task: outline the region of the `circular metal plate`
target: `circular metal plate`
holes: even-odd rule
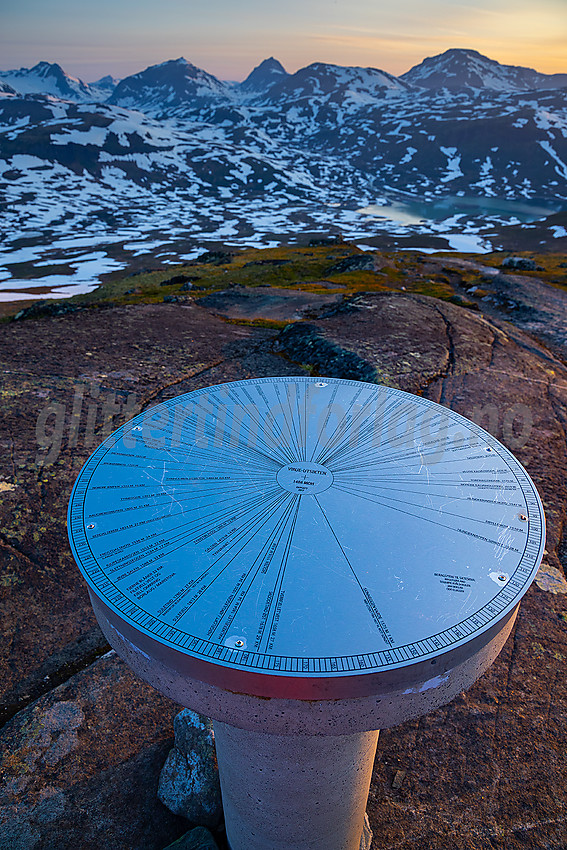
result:
[[[74,556],[94,595],[138,632],[191,657],[227,668],[272,676],[333,678],[380,672],[437,657],[486,633],[515,608],[536,573],[543,551],[544,515],[536,489],[522,466],[497,440],[461,416],[423,398],[381,386],[337,379],[297,377],[241,381],[200,390],[156,406],[115,432],[92,454],[77,478],[69,508],[69,530]]]

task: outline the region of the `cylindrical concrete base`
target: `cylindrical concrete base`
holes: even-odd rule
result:
[[[359,850],[370,783],[379,732],[373,731],[349,735],[331,736],[276,735],[247,731],[215,720],[214,731],[227,835],[231,850]]]
[[[114,649],[139,676],[176,702],[211,718],[252,731],[284,735],[348,735],[369,730],[390,728],[434,710],[451,701],[457,694],[471,686],[496,658],[511,631],[517,612],[517,607],[498,624],[498,628],[480,636],[483,640],[464,649],[465,657],[454,658],[452,654],[412,667],[392,671],[399,677],[394,681],[374,679],[375,690],[373,694],[316,699],[271,697],[231,687],[214,685],[193,676],[179,664],[187,657],[167,647],[167,657],[161,657],[160,645],[146,638],[113,613],[91,592],[91,601],[101,629]]]

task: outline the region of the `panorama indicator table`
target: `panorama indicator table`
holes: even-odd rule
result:
[[[213,718],[227,836],[231,850],[368,850],[371,841],[363,825],[379,730],[432,711],[472,685],[495,659],[512,629],[520,600],[537,572],[544,546],[544,515],[538,495],[526,471],[497,440],[461,416],[423,398],[378,385],[328,378],[258,378],[203,389],[153,407],[110,436],[91,456],[79,474],[69,506],[69,535],[101,628],[116,651],[141,677],[181,704]]]
[[[213,666],[268,675],[277,693],[277,677],[337,679],[337,693],[343,677],[403,667],[466,643],[514,609],[536,573],[543,547],[543,511],[535,487],[513,455],[482,429],[457,414],[427,400],[390,388],[353,381],[299,377],[256,379],[211,387],[167,401],[133,420],[108,438],[90,457],[77,479],[69,508],[70,532],[74,555],[92,591],[110,609],[140,632],[191,657]]]

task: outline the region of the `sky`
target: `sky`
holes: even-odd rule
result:
[[[1,0],[0,70],[29,67],[42,60],[59,63],[67,72],[89,83],[108,73],[121,78],[157,63],[182,56],[221,79],[241,80],[266,57],[275,56],[290,73],[314,61],[375,67],[399,75],[426,58],[453,47],[474,49],[502,63],[526,66],[545,73],[567,73],[567,0],[388,0],[194,0]]]

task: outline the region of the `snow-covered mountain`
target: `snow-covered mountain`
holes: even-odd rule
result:
[[[64,71],[59,64],[42,61],[30,69],[24,68],[8,71],[0,71],[0,81],[7,84],[20,94],[42,94],[51,95],[59,98],[82,102],[97,100],[96,94],[89,86],[81,80],[71,76]]]
[[[384,96],[414,92],[416,99],[420,89],[461,93],[484,90],[508,93],[535,90],[556,90],[567,86],[567,74],[543,74],[529,68],[501,64],[473,50],[451,49],[442,54],[428,58],[399,77],[375,68],[348,67],[316,62],[289,75],[279,61],[272,57],[261,62],[242,83],[222,81],[183,58],[160,63],[121,80],[108,75],[92,83],[86,83],[68,74],[57,63],[39,62],[34,67],[0,72],[0,92],[14,91],[21,95],[40,94],[81,102],[95,102],[109,99],[109,103],[166,117],[199,110],[205,107],[231,105],[235,107],[253,97],[273,103],[307,99],[321,103],[339,103],[346,100],[359,105],[382,100]]]
[[[266,101],[273,103],[288,101],[296,102],[305,99],[339,103],[349,100],[357,104],[364,104],[383,98],[386,93],[406,93],[411,86],[384,71],[372,68],[341,66],[316,62],[299,70],[294,74],[288,75],[269,90]]]
[[[273,58],[259,65],[240,86],[223,82],[181,58],[153,66],[118,83],[106,103],[95,102],[103,90],[112,90],[114,80],[102,80],[88,87],[43,63],[28,72],[3,72],[0,76],[0,193],[3,198],[1,240],[34,231],[73,235],[86,228],[116,240],[117,228],[184,234],[212,232],[218,240],[237,233],[294,232],[306,222],[340,220],[343,231],[362,220],[357,210],[387,196],[433,202],[465,199],[477,207],[497,201],[567,206],[567,88],[543,86],[544,75],[500,65],[471,51],[451,51],[421,64],[400,79],[377,69],[315,63],[291,75]],[[29,90],[32,77],[47,89],[42,95]],[[59,94],[53,95],[53,81],[62,77],[69,90],[58,82]],[[555,83],[565,75],[553,75]]]
[[[96,81],[88,83],[89,89],[96,94],[96,100],[106,100],[113,92],[120,81],[121,80],[110,75],[106,75]]]
[[[241,92],[255,94],[264,93],[288,75],[282,64],[274,58],[270,57],[259,64],[238,87]]]
[[[446,89],[455,93],[473,89],[512,92],[547,89],[555,89],[567,85],[567,74],[545,75],[527,67],[504,65],[481,54],[475,50],[461,49],[450,49],[440,55],[427,58],[404,74],[399,78],[410,84],[436,90]]]
[[[489,101],[484,93],[473,95],[438,93],[416,97],[410,89],[387,97],[350,98],[346,89],[334,98],[334,91],[314,98],[281,95],[272,102],[270,92],[261,103],[242,107],[213,105],[204,110],[196,98],[174,107],[167,120],[111,104],[76,104],[56,100],[5,95],[0,101],[0,156],[10,174],[16,157],[58,165],[107,185],[104,175],[110,173],[128,183],[145,186],[161,184],[184,191],[202,179],[210,195],[233,191],[259,197],[268,189],[303,193],[308,183],[313,189],[322,172],[327,172],[326,194],[339,195],[350,187],[366,187],[376,194],[393,189],[419,197],[465,196],[535,200],[567,198],[567,92],[544,91],[519,94],[494,93]],[[178,109],[183,112],[183,118],[175,117]],[[233,176],[246,173],[246,180]]]
[[[125,78],[117,85],[108,101],[111,104],[130,109],[136,109],[157,117],[180,116],[207,106],[228,103],[232,101],[232,87],[181,57],[150,67],[139,73]]]
[[[222,81],[182,59],[167,62],[126,78],[118,84],[108,102],[126,108],[135,109],[160,119],[193,119],[234,128],[252,124],[259,129],[265,123],[277,125],[288,123],[293,132],[301,126],[311,135],[319,126],[338,127],[361,107],[383,103],[386,99],[411,92],[412,86],[383,71],[374,68],[346,67],[322,63],[314,63],[290,75],[277,60],[270,58],[256,67],[243,83],[237,86]]]

